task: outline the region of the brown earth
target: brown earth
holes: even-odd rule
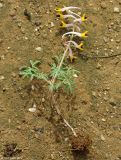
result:
[[[0,160],[12,159],[33,160],[86,160],[120,160],[121,158],[121,61],[121,4],[120,0],[105,1],[97,0],[93,1],[93,0],[45,0],[0,0]],[[72,96],[61,92],[57,93],[58,101],[61,110],[65,117],[78,133],[83,135],[80,146],[90,150],[87,156],[80,152],[77,153],[71,145],[69,140],[70,132],[68,133],[67,129],[56,113],[51,118],[51,113],[50,100],[48,92],[42,83],[37,81],[32,82],[19,76],[19,71],[22,66],[28,65],[29,60],[42,60],[42,68],[44,72],[49,69],[48,63],[52,63],[52,57],[63,51],[63,46],[61,42],[61,35],[58,35],[58,22],[56,18],[54,10],[56,6],[62,7],[63,6],[77,6],[82,8],[82,12],[87,14],[88,20],[85,25],[86,28],[89,32],[89,36],[86,42],[84,52],[81,53],[86,56],[78,56],[78,59],[71,65],[75,68],[80,71],[79,77],[76,78],[77,87]],[[36,104],[37,110],[34,114],[27,110]],[[35,50],[37,47],[41,47],[41,52]],[[92,143],[89,149],[87,144],[90,144],[90,139]],[[76,144],[74,140],[72,144]],[[85,137],[88,136],[89,140]],[[99,58],[94,58],[96,56]]]

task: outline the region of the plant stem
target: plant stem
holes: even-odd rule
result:
[[[53,86],[58,75],[58,73],[62,65],[68,50],[70,46],[70,42],[67,46],[66,50],[65,50],[62,58],[60,63],[58,67],[58,69],[55,75],[52,80],[52,82]]]
[[[56,111],[60,117],[61,117],[63,121],[66,125],[66,126],[70,128],[74,136],[77,137],[77,135],[74,129],[69,123],[63,116],[61,113],[61,112],[57,104],[53,94],[53,90],[51,91],[52,95],[53,106],[51,107],[55,106],[53,107],[57,110]],[[69,49],[71,42],[70,42],[69,42],[63,54],[60,64],[58,65],[58,69],[56,73],[51,82],[51,83],[53,86],[55,82],[58,75],[60,69],[63,64],[63,62],[66,56],[67,52]],[[70,41],[73,39],[73,34],[70,38]],[[73,30],[74,32],[74,27]]]
[[[52,102],[52,109],[54,105],[54,109],[55,108],[57,113],[61,118],[68,128],[70,128],[70,129],[75,137],[77,137],[77,135],[74,129],[69,123],[62,115],[58,105],[54,97],[53,92],[52,93],[52,98],[51,96],[52,100],[53,104]]]
[[[67,52],[69,49],[71,42],[69,42],[67,46],[65,51],[64,52],[60,63],[58,67],[58,69],[55,75],[52,80],[52,84],[53,86],[58,75],[58,73],[60,69],[63,64],[63,62],[67,53]],[[72,41],[73,37],[73,35],[71,35],[71,37],[69,41]],[[73,33],[74,31],[74,26],[73,28]]]

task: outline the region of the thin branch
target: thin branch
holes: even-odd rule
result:
[[[92,56],[81,54],[80,55],[85,57],[93,59],[94,58],[110,58],[114,57],[119,56],[121,55],[121,53],[112,55],[104,56]]]
[[[69,127],[75,137],[77,137],[77,135],[74,129],[64,117],[63,117],[59,108],[56,101],[55,100],[53,93],[52,94],[52,100],[53,104],[52,102],[53,106],[51,106],[55,108],[57,113],[61,118],[66,125],[68,127]]]

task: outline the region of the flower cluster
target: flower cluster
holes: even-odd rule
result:
[[[58,8],[55,9],[55,10],[57,14],[57,16],[60,20],[61,21],[60,28],[64,28],[68,30],[67,31],[65,34],[63,34],[62,38],[64,39],[66,36],[68,40],[66,41],[65,45],[68,46],[68,54],[71,61],[71,62],[76,58],[73,53],[72,50],[72,48],[75,48],[81,50],[79,51],[83,51],[83,44],[82,39],[87,38],[88,36],[88,31],[85,31],[81,33],[80,30],[81,30],[80,25],[83,22],[87,21],[87,18],[85,14],[84,13],[81,17],[77,12],[74,11],[76,10],[81,11],[81,8],[72,6],[68,6],[70,7]],[[81,41],[79,45],[74,39],[75,39],[75,37],[77,37],[82,40]]]

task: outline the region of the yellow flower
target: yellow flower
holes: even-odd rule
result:
[[[81,33],[81,37],[83,38],[87,38],[88,36],[88,31],[84,31],[86,32]]]
[[[60,28],[66,28],[67,26],[67,24],[63,21],[61,21]]]
[[[83,51],[84,50],[83,47],[83,42],[81,42],[78,46],[77,48]]]
[[[73,32],[68,32],[64,34],[63,34],[62,38],[63,38],[67,35],[73,35],[77,36],[81,38],[87,38],[88,37],[88,33],[87,35],[88,31],[82,32],[84,33],[75,32],[71,31]]]
[[[71,64],[76,58],[77,60],[77,57],[72,55],[69,55],[69,60],[70,58]]]
[[[64,15],[62,13],[58,13],[56,16],[61,19],[64,19]]]
[[[58,12],[62,12],[62,8],[56,8],[55,11]]]
[[[88,21],[87,20],[87,16],[84,14],[81,18],[82,22]]]

